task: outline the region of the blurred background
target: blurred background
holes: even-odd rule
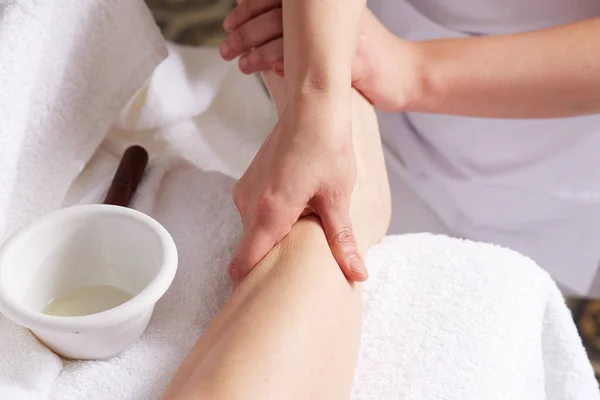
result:
[[[217,46],[225,36],[222,26],[223,19],[235,5],[235,0],[145,0],[167,40],[187,45],[196,46]],[[587,349],[596,373],[596,377],[600,380],[600,300],[568,299],[568,303],[572,311],[582,338]]]
[[[146,0],[147,4],[152,11],[157,22],[167,39],[178,43],[196,46],[205,45],[216,46],[224,37],[225,33],[222,28],[223,19],[235,5],[235,0]]]

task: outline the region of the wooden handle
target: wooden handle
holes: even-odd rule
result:
[[[141,181],[143,174],[148,162],[148,153],[143,147],[135,145],[128,148],[124,153],[113,179],[103,203],[106,204],[128,207],[130,203],[140,181]]]

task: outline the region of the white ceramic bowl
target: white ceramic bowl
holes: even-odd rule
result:
[[[0,312],[16,323],[29,329],[47,346],[64,357],[75,359],[105,359],[117,355],[135,342],[146,328],[156,303],[168,289],[176,274],[178,259],[175,243],[165,228],[149,216],[129,208],[107,205],[84,205],[63,209],[52,213],[20,230],[4,243],[0,250]],[[42,312],[50,301],[69,291],[95,285],[109,285],[122,290],[133,296],[130,300],[114,308],[94,314],[74,317],[60,317],[47,315]]]

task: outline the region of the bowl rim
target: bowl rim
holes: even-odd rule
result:
[[[118,325],[148,311],[166,292],[171,285],[176,275],[178,264],[178,255],[174,240],[165,228],[157,221],[151,217],[139,211],[129,208],[119,206],[100,204],[90,204],[68,207],[52,212],[18,230],[0,246],[0,313],[15,323],[32,330],[47,331],[57,331],[67,333],[78,333],[85,331],[102,329]],[[3,269],[8,264],[5,260],[12,250],[44,226],[55,225],[62,221],[80,218],[97,214],[115,215],[121,218],[133,219],[145,226],[156,234],[162,247],[163,258],[158,272],[150,282],[136,295],[126,302],[116,307],[99,313],[74,317],[66,317],[52,316],[31,310],[8,294],[6,283],[1,280]]]

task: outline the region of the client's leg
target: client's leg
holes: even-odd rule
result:
[[[192,350],[176,374],[165,394],[163,399],[348,399],[354,372],[361,326],[361,286],[348,283],[332,256],[318,219],[310,216],[296,223],[290,234],[268,254],[240,285]],[[352,198],[352,216],[357,242],[362,252],[379,240],[386,232],[390,216],[390,201],[382,152],[375,117],[370,105],[356,94],[353,101],[353,128],[358,169],[357,183]],[[283,105],[283,82],[273,75],[264,77],[279,110]]]

